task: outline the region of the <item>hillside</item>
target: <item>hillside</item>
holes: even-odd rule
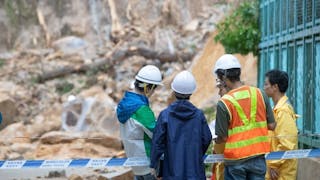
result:
[[[213,41],[215,26],[239,1],[235,0],[225,1],[209,0],[187,1],[111,0],[106,1],[100,0],[87,1],[77,0],[64,2],[57,0],[55,4],[51,0],[35,1],[17,1],[13,0],[0,2],[0,43],[0,110],[5,116],[0,128],[0,159],[59,159],[82,158],[125,157],[120,145],[118,122],[113,109],[122,96],[124,91],[128,90],[137,70],[145,64],[153,64],[159,67],[163,73],[165,86],[158,88],[151,99],[152,107],[157,115],[170,101],[171,93],[170,84],[175,74],[184,69],[192,71],[197,81],[197,90],[190,100],[202,109],[214,108],[218,98],[211,70],[215,62],[225,51],[221,45]],[[91,170],[82,172],[70,170],[59,172],[57,176],[63,179],[72,177],[93,178],[131,177],[130,169],[121,167],[113,169]],[[242,78],[246,84],[256,84],[256,59],[252,55],[246,56],[237,55],[244,68]],[[49,177],[47,170],[46,171],[22,172],[33,176]],[[15,171],[7,171],[8,176],[17,178]]]

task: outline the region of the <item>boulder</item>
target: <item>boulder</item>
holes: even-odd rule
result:
[[[16,152],[20,154],[23,154],[29,151],[34,151],[35,147],[35,145],[28,143],[15,143],[11,145],[10,148],[12,152]]]
[[[113,137],[119,137],[119,124],[116,118],[115,111],[114,111],[116,105],[112,98],[107,95],[107,93],[100,87],[96,86],[91,88],[80,93],[78,97],[69,98],[69,100],[64,105],[62,115],[62,128],[69,132],[102,132],[109,135]]]
[[[118,153],[121,148],[120,140],[101,133],[98,134],[94,133],[72,132],[53,131],[45,134],[41,137],[34,154],[36,158],[43,159],[53,159],[84,158],[92,158],[111,157],[115,157]]]
[[[26,127],[27,132],[31,135],[31,137],[37,138],[41,137],[41,135],[47,132],[60,130],[61,126],[61,116],[62,108],[53,106],[52,108],[46,110],[40,114],[39,114],[32,119],[31,120],[31,124],[28,124]]]
[[[14,100],[8,95],[4,93],[0,92],[0,111],[2,114],[2,121],[0,124],[0,130],[4,129],[6,127],[11,124],[15,122],[15,117],[17,114],[17,109]]]
[[[31,143],[30,133],[29,135],[27,131],[26,128],[26,127],[22,122],[18,122],[18,123],[11,124],[1,131],[0,132],[0,145],[4,145],[8,146],[14,143]]]
[[[73,174],[67,178],[70,180],[83,180],[83,178],[79,175]]]
[[[81,38],[74,36],[68,36],[57,40],[52,43],[52,47],[58,52],[62,52],[62,56],[66,56],[79,55],[85,63],[86,62],[90,62],[86,60],[92,59],[96,57],[96,55],[94,51],[94,48],[91,43]]]
[[[115,167],[113,168],[109,168],[109,172],[105,173],[101,173],[100,175],[101,179],[103,177],[107,179],[116,180],[130,180],[134,179],[134,175],[132,171],[131,172],[131,168],[127,167]]]
[[[111,148],[118,150],[121,150],[122,148],[121,140],[117,138],[101,133],[91,133],[90,136],[90,138],[86,139],[86,143],[87,142],[95,144],[99,144],[106,147]]]

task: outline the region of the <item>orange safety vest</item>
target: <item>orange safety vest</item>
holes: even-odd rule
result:
[[[231,91],[222,97],[222,101],[226,106],[229,112],[230,120],[230,124],[228,130],[228,136],[224,152],[224,158],[230,160],[237,160],[256,155],[265,154],[270,152],[270,143],[268,139],[268,132],[266,118],[266,109],[264,100],[260,90],[254,87],[246,86],[241,87]]]

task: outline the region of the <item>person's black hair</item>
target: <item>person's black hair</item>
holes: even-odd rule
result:
[[[181,100],[189,100],[191,95],[192,94],[183,94],[176,92],[174,92],[176,99]]]
[[[135,88],[140,91],[143,92],[144,90],[144,82],[140,81],[136,79],[134,83]],[[154,88],[154,90],[157,86],[157,85],[146,83],[148,85],[146,86],[149,91],[153,86]]]
[[[240,81],[241,69],[239,68],[234,68],[225,70],[221,69],[218,69],[216,72],[216,73],[218,77],[218,78],[222,80],[224,76],[232,82]]]
[[[287,72],[275,69],[273,70],[271,70],[266,73],[265,76],[266,77],[268,78],[271,85],[273,85],[277,84],[280,92],[285,93],[287,91],[288,87],[289,80]]]

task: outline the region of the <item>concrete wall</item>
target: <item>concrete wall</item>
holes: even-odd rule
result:
[[[320,158],[315,158],[311,159],[310,158],[306,159],[299,159],[298,164],[298,169],[297,180],[319,180],[320,178]]]

